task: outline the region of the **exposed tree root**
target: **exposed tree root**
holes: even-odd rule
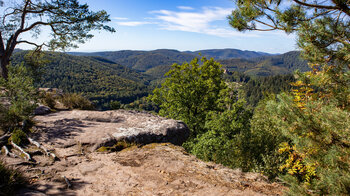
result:
[[[30,161],[31,160],[31,156],[26,152],[19,146],[12,141],[11,140],[11,145],[15,148],[19,150],[26,158],[27,161]]]
[[[9,157],[17,158],[18,156],[13,153],[11,153],[5,145],[1,148],[3,149],[6,156],[11,156]]]
[[[50,152],[43,146],[38,142],[34,140],[33,139],[28,137],[28,141],[32,144],[36,146],[40,149],[42,149],[45,153],[46,155],[50,157],[51,156],[55,161],[57,158],[55,154]]]

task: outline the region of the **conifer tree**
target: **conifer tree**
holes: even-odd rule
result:
[[[266,103],[266,113],[274,126],[269,127],[282,133],[292,141],[283,144],[279,151],[283,153],[287,153],[289,157],[285,163],[280,169],[289,173],[283,178],[291,185],[289,194],[350,195],[350,87],[350,1],[303,1],[295,0],[291,1],[277,0],[256,0],[248,1],[236,0],[237,9],[229,16],[230,23],[233,27],[241,31],[248,30],[261,30],[266,31],[279,29],[287,33],[296,32],[298,39],[298,45],[302,50],[304,57],[309,60],[312,71],[304,73],[296,73],[298,81],[294,83],[294,91],[278,95],[276,100],[271,100]]]

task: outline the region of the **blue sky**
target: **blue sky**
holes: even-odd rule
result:
[[[249,32],[241,33],[230,27],[226,18],[234,8],[234,2],[231,0],[80,0],[81,3],[87,3],[93,11],[105,10],[109,13],[112,21],[108,24],[118,31],[112,34],[105,32],[94,32],[95,37],[87,43],[72,51],[92,52],[97,51],[132,50],[150,50],[168,48],[182,51],[189,50],[214,49],[233,48],[237,49],[259,51],[273,53],[282,53],[296,49],[295,42],[295,36],[291,35],[288,36],[282,32]]]

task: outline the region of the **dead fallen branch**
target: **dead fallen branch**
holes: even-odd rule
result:
[[[12,141],[11,140],[11,145],[15,148],[17,149],[25,156],[27,161],[30,161],[31,159],[30,155],[26,152],[19,146]]]
[[[71,184],[67,178],[65,177],[67,176],[63,176],[64,179],[67,185],[67,188],[70,189],[72,185]]]

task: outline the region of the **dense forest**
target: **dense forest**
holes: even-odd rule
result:
[[[307,61],[303,60],[300,56],[300,52],[295,51],[291,51],[284,54],[271,56],[267,56],[248,59],[230,59],[220,60],[219,62],[224,65],[224,67],[230,71],[235,71],[242,72],[249,75],[266,76],[270,76],[280,74],[285,74],[292,73],[297,70],[304,72],[310,70],[309,65],[308,67]]]
[[[108,108],[111,101],[117,100],[125,104],[147,95],[152,90],[150,85],[151,77],[139,72],[99,57],[85,57],[73,56],[62,53],[51,53],[45,52],[43,58],[48,62],[38,70],[41,74],[41,80],[35,84],[39,87],[58,88],[70,93],[81,93],[92,101],[100,108]],[[16,53],[13,57],[13,63],[17,63],[23,61],[26,51],[22,51]]]
[[[236,71],[243,72],[249,75],[270,76],[272,75],[292,73],[296,70],[305,71],[309,70],[309,68],[306,61],[300,58],[300,52],[294,51],[279,55],[274,55],[266,53],[249,51],[245,51],[234,49],[203,50],[191,52],[182,52],[175,50],[161,49],[163,50],[145,51],[123,51],[107,52],[85,53],[70,53],[70,54],[82,56],[98,56],[128,67],[147,73],[147,74],[157,78],[162,78],[166,72],[170,70],[172,64],[176,63],[181,64],[184,62],[189,62],[194,58],[199,56],[199,54],[208,58],[213,58],[221,63],[230,71]]]
[[[161,65],[163,66],[165,65],[170,66],[174,63],[182,63],[186,61],[189,62],[200,54],[209,58],[221,59],[240,58],[250,58],[266,56],[271,56],[271,54],[260,52],[248,51],[244,51],[236,49],[223,49],[209,50],[189,51],[181,52],[176,50],[164,49],[157,49],[159,50],[147,51],[133,51],[129,50],[105,52],[85,53],[71,52],[70,54],[74,55],[85,56],[99,56],[112,61],[140,71],[147,71],[148,69],[156,67]]]

